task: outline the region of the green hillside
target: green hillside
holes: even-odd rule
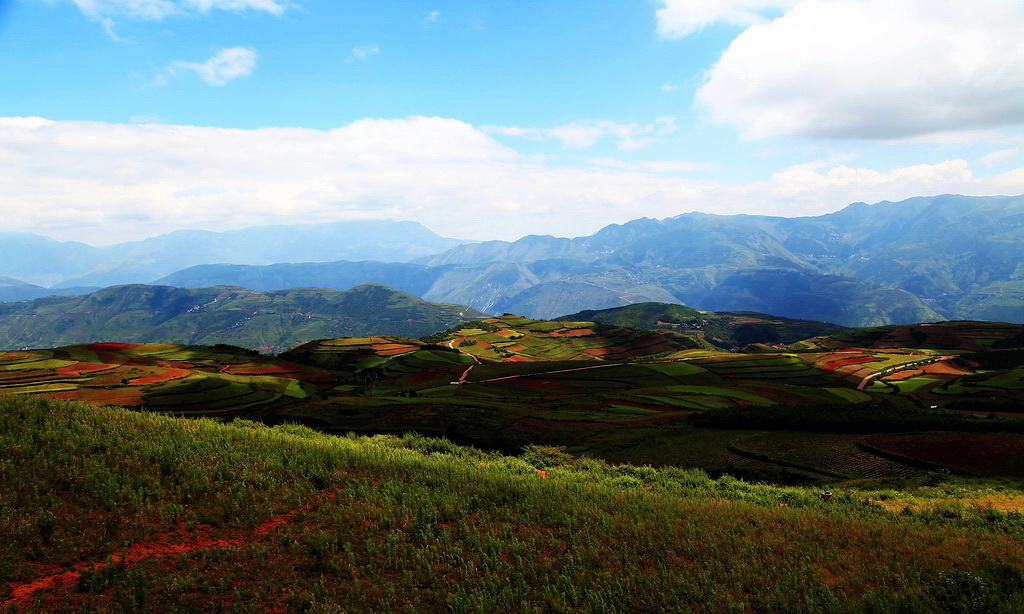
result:
[[[965,352],[1024,347],[1024,325],[999,322],[962,321],[848,329],[826,335],[806,339],[794,345],[793,349],[802,349],[895,348],[908,348]]]
[[[230,344],[266,352],[279,352],[313,339],[344,336],[389,335],[423,336],[463,322],[485,317],[483,313],[461,305],[430,303],[410,294],[375,284],[366,284],[343,292],[324,288],[304,288],[260,293],[236,286],[217,286],[206,288],[179,288],[141,285],[115,286],[83,296],[46,298],[18,303],[0,304],[0,348],[50,347],[97,341],[137,343],[167,342],[197,345]]]
[[[593,321],[624,327],[651,329],[666,329],[701,338],[715,345],[726,349],[743,347],[750,344],[784,345],[821,335],[839,331],[843,327],[825,322],[801,320],[770,315],[757,312],[702,312],[683,305],[665,303],[647,302],[606,309],[583,311],[554,319],[570,321]]]
[[[1002,511],[1024,501],[1024,492],[1002,485],[932,479],[897,490],[837,489],[827,499],[816,489],[754,485],[729,477],[713,479],[701,471],[608,465],[547,448],[528,448],[521,457],[507,457],[417,436],[330,437],[293,425],[270,428],[246,420],[221,424],[63,402],[9,397],[0,399],[0,544],[0,605],[14,612],[537,612],[905,612],[979,612],[1007,614],[1024,609],[1024,530],[1019,513]]]

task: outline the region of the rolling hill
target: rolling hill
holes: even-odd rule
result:
[[[839,326],[825,322],[799,320],[750,311],[724,312],[702,312],[684,305],[653,302],[648,302],[600,310],[586,310],[554,319],[570,321],[589,320],[622,327],[671,330],[700,338],[725,349],[737,349],[751,344],[786,345],[817,336],[835,333],[843,329]]]
[[[110,287],[84,296],[43,298],[25,302],[0,304],[0,348],[48,347],[101,340],[132,343],[163,342],[194,344],[231,344],[267,352],[281,351],[312,339],[350,335],[391,334],[422,336],[462,322],[478,319],[486,314],[465,306],[432,303],[378,284],[366,284],[342,292],[325,288],[302,288],[269,292],[257,292],[236,286],[185,289],[162,286],[131,285]]]

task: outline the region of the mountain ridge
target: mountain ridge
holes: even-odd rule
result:
[[[229,344],[262,351],[282,351],[309,340],[328,337],[393,334],[418,337],[487,315],[463,305],[431,303],[413,295],[378,284],[365,284],[343,291],[321,288],[302,288],[264,292],[228,285],[189,289],[135,284],[107,288],[84,296],[42,298],[24,302],[0,304],[0,347],[17,348],[65,345],[97,341],[124,342],[165,342],[197,345]]]
[[[402,261],[445,250],[470,241],[442,237],[416,222],[387,220],[360,220],[314,224],[297,224],[251,227],[220,232],[191,229],[184,229],[144,239],[99,247],[72,241],[63,242],[29,233],[0,233],[0,274],[37,284],[66,288],[77,286],[108,286],[129,283],[144,283],[189,266],[221,262],[241,264],[267,264],[283,262],[327,261],[340,259]]]

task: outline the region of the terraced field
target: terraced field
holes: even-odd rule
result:
[[[954,470],[982,476],[1004,476],[1024,478],[1024,435],[1001,433],[980,433],[974,434],[952,433],[921,433],[909,434],[882,435],[869,438],[864,442],[872,448],[891,455],[897,459],[908,459],[950,468]]]
[[[1024,346],[1024,325],[999,322],[957,321],[948,322],[850,329],[824,336],[815,337],[792,344],[791,349],[803,351],[816,351],[860,348],[883,349],[912,349],[965,352]]]
[[[460,326],[422,340],[389,336],[319,340],[299,346],[275,358],[231,346],[99,343],[0,354],[0,393],[44,395],[191,416],[260,418],[270,422],[299,421],[333,433],[426,432],[481,446],[514,451],[529,443],[563,445],[578,453],[649,464],[699,466],[714,473],[741,472],[756,479],[823,480],[912,476],[917,470],[856,447],[856,438],[882,430],[897,432],[929,424],[973,430],[1024,429],[1024,413],[980,411],[969,404],[974,399],[1019,400],[1024,384],[1024,367],[981,370],[976,361],[959,357],[960,347],[944,353],[918,348],[854,348],[825,351],[767,351],[761,346],[752,353],[713,351],[684,336],[585,322],[548,322],[506,315]],[[827,435],[817,432],[836,428],[853,431]],[[770,431],[749,430],[751,423]]]
[[[858,446],[861,434],[805,433],[796,432],[784,433],[773,432],[739,438],[730,442],[730,449],[739,454],[804,470],[821,473],[834,478],[845,479],[863,479],[885,477],[897,477],[906,478],[922,475],[926,472],[919,468],[877,455]]]
[[[96,343],[44,350],[19,351],[0,354],[0,392],[16,394],[44,394],[58,398],[132,407],[196,416],[219,416],[268,412],[321,395],[337,377],[324,370],[260,355],[254,352],[228,346],[203,347],[174,344],[148,344]]]

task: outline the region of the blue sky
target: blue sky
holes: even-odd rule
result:
[[[1012,0],[698,0],[455,2],[327,0],[0,0],[0,208],[9,229],[101,244],[140,238],[182,228],[230,229],[252,225],[387,217],[420,221],[441,234],[478,239],[513,239],[528,233],[574,236],[641,216],[664,217],[690,211],[814,216],[857,201],[874,202],[936,193],[1024,194],[1024,48],[1019,42],[1024,8]]]

